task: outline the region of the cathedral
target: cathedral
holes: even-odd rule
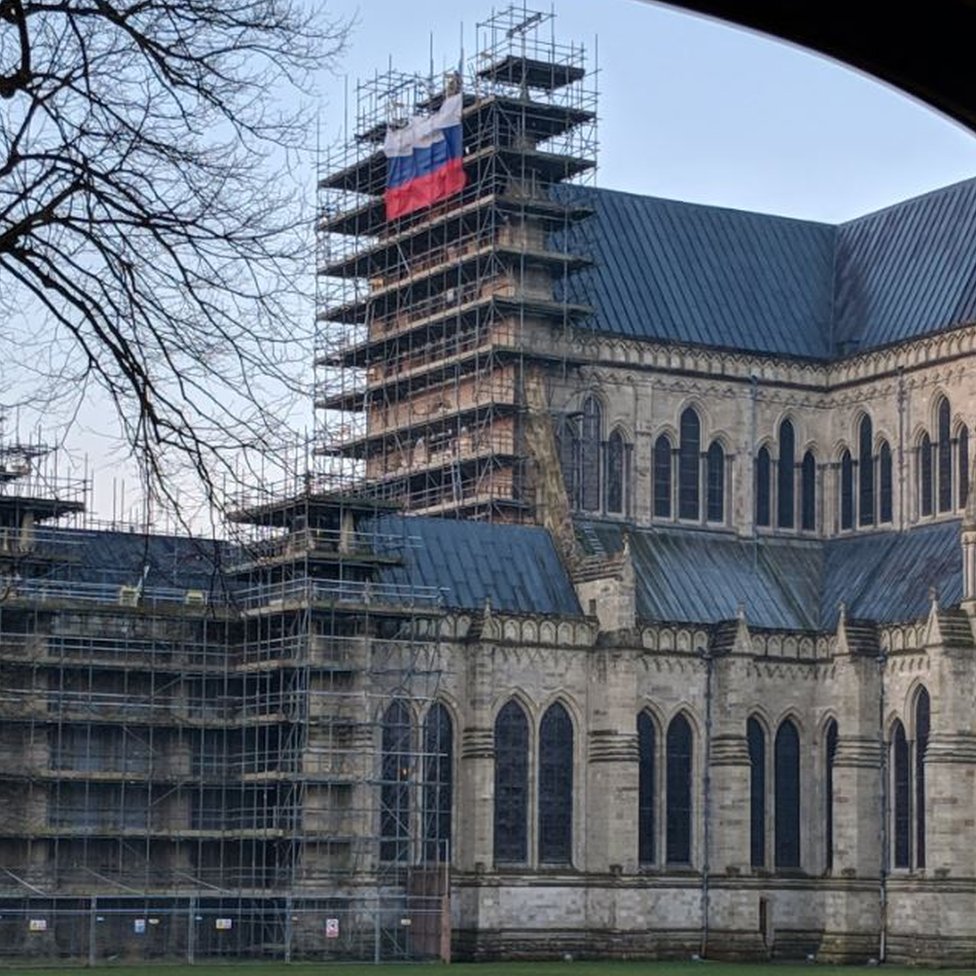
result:
[[[231,539],[218,542],[71,527],[82,502],[10,445],[0,475],[0,853],[0,950],[12,956],[366,958],[691,957],[976,965],[976,504],[970,496],[976,372],[976,179],[835,226],[594,188],[595,107],[582,49],[550,40],[546,17],[517,9],[486,21],[473,71],[432,82],[392,73],[361,88],[358,134],[321,176],[322,294],[315,402],[322,418],[316,471],[281,486],[257,486],[233,508]]]

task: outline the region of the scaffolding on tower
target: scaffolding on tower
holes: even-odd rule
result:
[[[436,77],[390,70],[356,86],[355,135],[328,156],[320,180],[318,348],[316,354],[317,449],[324,469],[333,479],[414,512],[449,517],[524,522],[541,521],[544,498],[539,483],[539,425],[551,417],[548,377],[566,344],[559,339],[592,310],[568,300],[567,279],[588,262],[571,230],[590,213],[561,184],[592,180],[596,163],[596,89],[584,46],[557,42],[552,15],[516,5],[477,25],[478,51],[467,65]],[[384,139],[412,125],[434,124],[449,97],[461,95],[461,162],[465,186],[405,212],[391,211],[384,199],[398,172],[384,152]]]

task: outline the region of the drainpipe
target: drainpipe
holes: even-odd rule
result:
[[[879,938],[878,961],[883,964],[886,958],[887,913],[887,878],[889,870],[889,848],[888,825],[889,807],[887,757],[884,729],[885,695],[884,683],[887,655],[882,649],[877,658],[879,685],[878,737],[879,751],[881,824],[880,829],[879,904]]]
[[[703,765],[703,853],[701,883],[701,939],[699,953],[701,959],[707,958],[709,931],[710,889],[709,891],[710,869],[711,781],[710,770],[711,741],[712,737],[712,695],[713,659],[708,649],[703,647],[701,654],[706,673],[705,698],[705,727]]]

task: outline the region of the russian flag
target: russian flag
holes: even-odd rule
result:
[[[463,167],[462,127],[461,123],[462,93],[447,96],[437,113],[424,117],[414,117],[404,127],[388,130],[384,144],[388,173],[384,197],[387,221],[423,208],[460,191],[467,183]]]

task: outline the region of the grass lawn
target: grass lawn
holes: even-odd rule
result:
[[[366,964],[343,964],[256,962],[201,963],[194,966],[162,964],[112,964],[101,967],[109,976],[257,976],[309,976],[313,973],[323,976],[423,976],[449,973],[453,976],[694,976],[745,976],[764,970],[771,976],[814,976],[819,973],[831,976],[877,972],[886,976],[918,976],[919,970],[899,967],[833,966],[816,967],[804,964],[735,964],[715,962],[625,962],[576,961],[548,963],[531,962],[506,963],[454,964],[448,969],[439,964],[383,964],[380,968]],[[0,963],[0,973],[11,976],[62,976],[69,967],[49,968]],[[941,970],[941,974],[961,973],[961,970]]]

